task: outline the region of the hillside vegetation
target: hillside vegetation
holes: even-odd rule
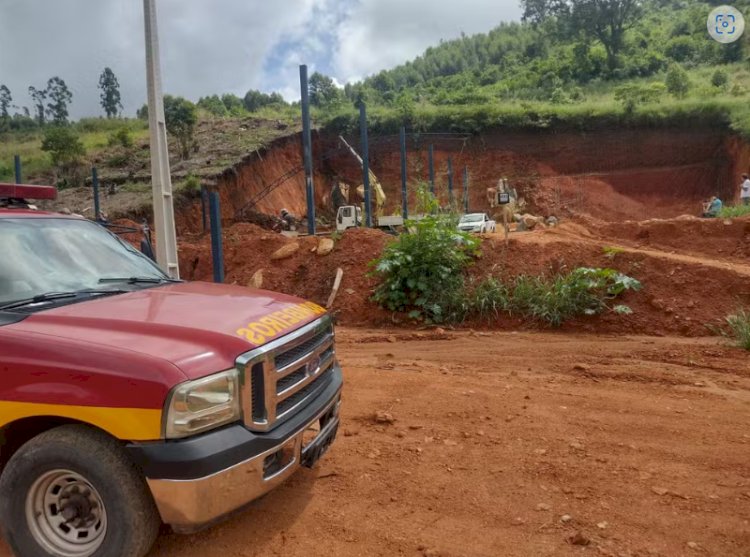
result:
[[[316,72],[310,76],[310,97],[316,124],[337,131],[354,131],[358,128],[357,107],[364,100],[372,132],[395,132],[402,124],[412,131],[478,132],[500,126],[517,129],[587,129],[629,127],[712,127],[730,129],[750,139],[750,71],[747,36],[726,46],[707,37],[706,18],[715,3],[682,0],[522,0],[524,22],[503,23],[489,32],[441,42],[413,60],[339,89],[332,78]],[[299,104],[286,102],[279,94],[250,90],[243,98],[229,93],[206,96],[193,103],[182,98],[166,97],[167,125],[173,142],[176,171],[201,177],[215,174],[274,137],[298,128]],[[119,114],[116,105],[107,107],[104,96],[102,104],[109,118],[85,119],[71,125],[63,118],[49,119],[58,105],[35,105],[11,116],[5,102],[0,119],[0,180],[13,179],[12,154],[21,154],[25,175],[54,179],[63,185],[77,182],[76,173],[53,163],[54,154],[41,150],[50,125],[69,125],[82,145],[73,145],[68,165],[96,162],[120,182],[147,179],[146,106],[138,111],[138,119],[113,118]],[[117,80],[105,70],[99,84],[103,91],[117,88]],[[743,0],[733,5],[750,15],[750,0]],[[55,92],[48,85],[47,100]],[[211,134],[222,135],[212,142]]]

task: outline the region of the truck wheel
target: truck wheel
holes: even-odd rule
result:
[[[3,535],[17,557],[143,557],[153,545],[160,527],[159,515],[149,491],[140,473],[128,459],[117,441],[104,433],[81,425],[66,425],[47,431],[30,440],[13,455],[0,478],[0,525]]]

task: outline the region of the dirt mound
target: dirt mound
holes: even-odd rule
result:
[[[368,229],[349,229],[336,243],[333,252],[326,256],[319,256],[314,253],[319,239],[311,237],[290,238],[270,232],[252,224],[239,223],[228,228],[224,235],[224,246],[226,282],[252,286],[252,277],[262,269],[262,288],[299,296],[324,305],[330,295],[338,267],[343,270],[343,278],[333,308],[334,313],[345,323],[355,325],[384,323],[389,320],[388,312],[380,310],[369,301],[375,281],[367,276],[369,262],[380,254],[391,237],[379,231]],[[180,260],[182,277],[191,280],[211,280],[212,268],[209,237],[197,237],[191,242],[183,242],[180,247]],[[292,256],[272,262],[271,256],[282,247],[296,241],[300,247]]]
[[[616,238],[635,245],[704,256],[720,259],[729,258],[745,261],[750,257],[750,217],[730,219],[705,219],[687,216],[674,219],[654,219],[643,221],[629,221],[618,223],[603,223],[595,226],[598,232],[604,236]]]
[[[730,225],[688,219],[672,221],[625,224],[618,232],[636,234],[639,227],[654,231],[654,238],[697,236],[707,255],[692,255],[629,245],[604,235],[610,225],[605,224],[591,232],[586,224],[567,222],[559,227],[513,235],[507,247],[499,234],[486,236],[481,255],[469,272],[476,279],[491,275],[509,281],[522,274],[544,274],[549,276],[579,267],[613,267],[642,281],[643,291],[628,293],[621,302],[633,308],[633,315],[609,314],[567,322],[562,329],[626,333],[704,335],[712,333],[706,325],[717,325],[729,313],[741,305],[750,303],[750,265],[725,262],[710,257],[712,251],[746,236],[747,220]],[[337,268],[344,270],[343,280],[333,310],[345,325],[379,325],[390,323],[393,316],[369,301],[376,282],[368,276],[369,264],[382,250],[391,237],[376,230],[360,229],[349,230],[339,239],[331,255],[320,257],[314,253],[318,240],[310,237],[291,239],[248,224],[236,224],[225,231],[226,282],[250,286],[257,271],[263,270],[263,288],[295,295],[325,304],[331,291]],[[188,279],[211,280],[212,272],[208,237],[202,237],[181,246],[180,255],[183,276]],[[503,316],[491,322],[475,321],[465,323],[466,327],[495,329],[540,328],[538,324],[523,323],[517,319]],[[300,247],[291,257],[271,262],[271,255],[290,242],[298,242]],[[702,227],[709,227],[713,231],[734,230],[735,239],[718,235],[715,239]]]

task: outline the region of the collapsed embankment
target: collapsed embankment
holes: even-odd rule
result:
[[[410,135],[407,142],[407,170],[410,187],[409,202],[414,210],[416,183],[428,181],[428,147],[433,144],[436,190],[443,203],[448,201],[448,159],[452,162],[454,199],[462,200],[464,168],[468,174],[469,210],[489,210],[485,188],[495,185],[500,177],[506,177],[527,202],[529,211],[547,215],[570,216],[583,214],[609,221],[698,214],[701,202],[714,193],[726,201],[734,200],[738,175],[750,167],[750,149],[742,140],[715,129],[674,130],[628,129],[590,132],[516,131],[492,130],[476,136],[457,134],[432,134]],[[241,210],[246,208],[266,214],[277,214],[283,207],[300,217],[306,214],[305,184],[299,133],[272,141],[266,148],[250,154],[240,163],[224,172],[217,182],[225,224],[235,222]],[[335,178],[355,186],[361,183],[361,166],[337,136],[323,131],[315,135],[313,146],[316,214],[331,219],[330,192]],[[385,212],[399,211],[401,200],[400,154],[398,135],[383,135],[370,137],[370,165],[382,184],[387,196]],[[178,232],[198,232],[201,226],[200,200],[178,209]],[[358,150],[360,145],[356,138],[345,138]]]
[[[708,326],[720,324],[724,316],[741,306],[750,304],[750,267],[742,255],[750,241],[750,219],[735,219],[729,226],[718,220],[681,219],[629,224],[618,230],[570,222],[559,227],[514,235],[507,247],[498,234],[485,237],[481,255],[469,273],[478,279],[489,275],[508,281],[521,274],[552,274],[582,266],[615,268],[640,280],[644,286],[642,291],[627,294],[623,301],[634,310],[632,315],[607,314],[568,322],[562,329],[626,333],[700,335],[712,334]],[[378,256],[391,237],[374,230],[350,230],[343,234],[330,255],[320,257],[313,252],[319,240],[310,236],[293,240],[248,224],[240,223],[226,229],[224,239],[227,282],[250,286],[255,275],[261,270],[263,288],[300,296],[324,304],[330,294],[337,268],[344,270],[343,281],[333,307],[341,322],[348,325],[381,325],[407,322],[403,315],[394,315],[377,307],[370,299],[376,281],[368,275],[371,261]],[[184,279],[210,280],[212,270],[208,238],[196,238],[180,245],[180,264]],[[673,226],[679,228],[684,224],[685,232],[671,232],[674,241],[689,246],[690,234],[701,232],[700,248],[695,246],[694,252],[658,249],[657,245]],[[480,328],[540,328],[538,324],[521,322],[511,316],[501,315],[495,320],[466,322],[464,326]],[[271,261],[271,254],[290,242],[299,242],[299,251],[286,259]],[[646,230],[654,244],[634,240],[631,227]],[[726,256],[722,261],[712,257],[712,251],[720,250]],[[719,240],[711,249],[713,235]]]

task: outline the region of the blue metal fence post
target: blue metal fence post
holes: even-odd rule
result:
[[[469,178],[468,171],[468,167],[465,165],[463,175],[463,185],[464,209],[465,213],[469,212],[468,184]]]
[[[366,227],[372,227],[371,195],[370,190],[369,165],[369,152],[367,126],[366,106],[364,102],[360,102],[360,134],[362,159],[364,194],[365,212],[365,223]]]
[[[208,193],[205,186],[201,185],[201,200],[202,222],[202,227],[204,234],[208,228],[208,209],[207,205]]]
[[[302,136],[303,144],[303,154],[306,183],[307,213],[308,235],[315,235],[316,230],[314,196],[313,172],[312,157],[311,132],[309,106],[309,91],[307,65],[300,65],[299,69],[300,73],[301,101],[303,132]]]
[[[213,267],[213,276],[214,282],[220,283],[224,282],[224,262],[223,253],[222,230],[220,208],[220,201],[218,192],[212,191],[209,195],[210,227],[211,233],[211,247]]]
[[[401,171],[402,199],[402,215],[404,220],[408,219],[408,208],[407,185],[407,171],[406,148],[406,136],[405,127],[401,127],[400,132]]]
[[[435,196],[435,185],[434,162],[434,149],[432,144],[429,145],[428,156],[429,180],[430,192]]]
[[[450,156],[447,161],[448,175],[448,195],[449,203],[451,206],[454,202],[453,189],[453,172],[452,161]]]
[[[22,183],[21,160],[19,155],[14,155],[14,161],[15,179],[15,183],[20,184]]]
[[[98,222],[102,221],[101,217],[101,213],[99,191],[99,184],[97,168],[93,166],[91,170],[92,174],[92,184],[94,207],[94,220]]]

